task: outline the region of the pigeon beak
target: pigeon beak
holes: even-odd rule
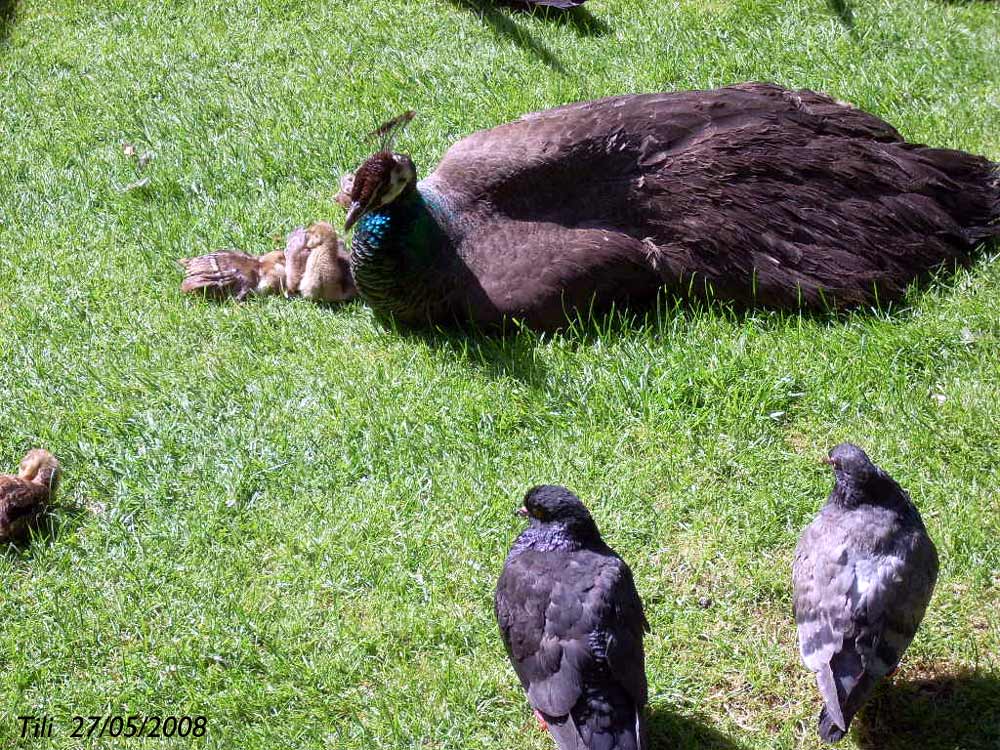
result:
[[[350,205],[347,216],[345,220],[344,229],[345,232],[351,228],[362,215],[364,212],[364,207],[357,201],[353,201]]]
[[[527,517],[529,514],[527,508],[522,506],[515,511],[515,514],[521,517]]]
[[[820,462],[827,465],[831,466],[835,465],[833,459],[828,456],[825,456],[821,457]]]

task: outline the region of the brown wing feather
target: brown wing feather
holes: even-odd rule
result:
[[[49,488],[44,485],[27,481],[18,477],[0,474],[0,541],[6,541],[22,536],[31,522],[43,509],[49,498]]]
[[[201,256],[185,259],[185,277],[181,285],[181,291],[187,293],[199,292],[218,297],[245,295],[257,287],[260,276],[260,264],[257,257],[237,251],[220,251]]]
[[[476,269],[499,273],[511,246],[501,231],[491,242],[489,232],[503,226],[537,239],[524,242],[535,270],[576,262],[577,246],[549,238],[564,230],[599,230],[620,236],[618,246],[638,248],[629,264],[651,260],[639,285],[643,294],[651,281],[682,292],[707,289],[720,298],[782,306],[856,305],[899,297],[912,280],[944,263],[964,261],[976,242],[1000,233],[1000,191],[992,163],[973,155],[905,143],[894,128],[877,117],[809,90],[792,91],[768,84],[753,83],[713,90],[626,96],[581,103],[529,115],[509,124],[475,133],[453,145],[420,189],[439,198],[445,220],[461,217],[459,253],[483,284],[516,294],[513,281],[497,282]],[[536,284],[535,273],[519,274],[515,283],[539,306],[552,307],[554,297]],[[627,266],[621,284],[633,284]],[[567,282],[558,284],[560,295],[573,287]]]

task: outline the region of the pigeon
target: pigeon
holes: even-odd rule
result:
[[[0,542],[16,541],[24,537],[30,527],[44,511],[58,482],[59,474],[59,462],[50,452],[39,449],[33,449],[21,461],[17,475],[0,475]]]
[[[647,699],[647,682],[644,665],[643,634],[650,629],[628,565],[603,541],[594,520],[579,498],[562,486],[543,485],[528,490],[518,514],[530,518],[530,526],[518,536],[507,557],[495,593],[495,612],[508,656],[540,724],[549,731],[559,750],[645,750],[646,745],[643,712]]]
[[[938,554],[910,497],[885,471],[873,464],[862,449],[845,442],[832,449],[825,461],[833,467],[836,482],[826,504],[800,536],[793,564],[793,603],[802,660],[815,675],[824,705],[819,716],[818,734],[825,742],[834,743],[845,737],[852,719],[882,678],[893,673],[914,636],[931,598],[938,572]]]

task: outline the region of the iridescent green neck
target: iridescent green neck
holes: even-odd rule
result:
[[[409,193],[390,204],[366,215],[357,223],[352,240],[352,269],[359,291],[371,307],[382,313],[390,313],[401,319],[414,321],[426,319],[433,308],[442,303],[441,282],[449,266],[448,255],[452,244],[430,209],[424,195],[415,187]]]

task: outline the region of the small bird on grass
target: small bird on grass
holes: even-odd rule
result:
[[[881,679],[894,672],[916,632],[930,600],[938,573],[938,555],[916,508],[905,491],[858,447],[847,442],[832,449],[825,461],[832,466],[836,483],[825,506],[801,534],[793,565],[794,607],[802,661],[815,674],[824,705],[819,716],[818,734],[825,742],[838,742],[847,732],[851,721]]]
[[[313,224],[307,229],[298,229],[290,235],[285,252],[286,260],[287,294],[291,296],[297,294],[317,302],[335,302],[353,299],[357,294],[350,266],[350,260],[343,243],[330,223],[320,221]]]
[[[346,301],[357,295],[350,267],[350,261],[342,242],[331,225],[326,222],[316,222],[308,228],[298,228],[288,235],[285,249],[258,256],[236,251],[220,251],[197,257],[179,259],[179,263],[186,271],[180,290],[187,293],[199,292],[214,298],[232,297],[241,302],[250,294],[262,295],[283,293],[287,296],[301,296],[318,302]]]
[[[495,612],[508,656],[539,722],[551,735],[560,750],[643,750],[646,746],[643,709],[647,701],[647,683],[644,666],[643,635],[650,630],[629,567],[602,539],[593,518],[579,498],[562,486],[538,486],[529,490],[518,513],[529,518],[530,526],[518,536],[506,559],[495,593]]]
[[[178,263],[185,269],[185,275],[180,291],[187,293],[201,292],[207,296],[222,298],[232,296],[241,301],[251,294],[273,294],[283,292],[285,285],[285,253],[278,249],[258,257],[238,251],[219,251],[196,257],[179,259]]]
[[[44,511],[54,492],[59,479],[59,462],[50,452],[40,449],[33,449],[21,460],[18,475],[0,475],[0,542],[4,543],[23,539]]]

